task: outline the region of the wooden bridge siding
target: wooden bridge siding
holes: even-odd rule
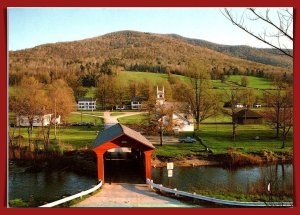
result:
[[[104,153],[110,149],[122,147],[135,148],[141,150],[144,154],[145,175],[146,180],[147,178],[151,179],[152,172],[151,165],[151,156],[153,151],[151,148],[151,150],[146,146],[144,146],[139,143],[133,139],[128,137],[125,135],[119,137],[114,140],[107,142],[93,149],[97,156],[98,175],[98,179],[100,182],[100,180],[104,183],[105,183],[104,168],[104,156],[103,158]],[[123,141],[128,141],[125,143],[121,141]]]

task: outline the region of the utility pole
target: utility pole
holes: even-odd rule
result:
[[[56,97],[54,100],[55,105],[54,103],[55,107],[55,111],[54,116],[55,117],[54,122],[54,131],[55,141],[56,139]]]

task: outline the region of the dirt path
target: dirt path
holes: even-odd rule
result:
[[[112,116],[111,113],[113,112],[104,112],[103,119],[104,117],[105,129],[110,127],[113,126],[113,125],[118,123],[118,118],[130,116],[137,115],[142,113],[144,112],[122,112],[122,115]]]
[[[150,190],[146,184],[105,184],[98,193],[72,206],[73,207],[196,207],[192,205],[178,201],[178,200],[162,196]]]

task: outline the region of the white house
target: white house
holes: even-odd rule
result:
[[[165,109],[169,110],[173,110],[172,117],[172,121],[173,131],[176,133],[189,131],[193,132],[194,131],[194,127],[193,116],[192,114],[182,113],[181,113],[180,109],[187,109],[182,107],[186,104],[178,102],[167,102],[165,99],[165,95],[164,86],[161,91],[157,86],[157,96],[156,105],[162,105]],[[169,123],[170,123],[170,119],[168,118],[171,116],[164,116],[163,119],[164,124]]]
[[[189,131],[192,132],[194,131],[194,128],[193,117],[190,115],[182,113],[178,113],[174,112],[172,115],[172,122],[173,128],[174,133],[185,132]],[[170,123],[169,116],[164,116],[163,118],[164,124]]]
[[[143,102],[147,100],[145,97],[141,97],[135,96],[137,97],[132,97],[131,102],[131,109],[134,110],[139,110],[143,109]]]
[[[61,118],[60,114],[56,119],[51,119],[53,114],[46,114],[42,116],[34,116],[33,121],[33,126],[36,127],[46,126],[50,124],[50,122],[58,124],[62,123],[61,122]],[[20,119],[17,115],[16,120],[16,124],[17,126],[26,127],[30,126],[29,120],[27,116],[20,116]]]
[[[80,110],[96,110],[96,99],[94,98],[79,98],[78,100],[77,109]]]

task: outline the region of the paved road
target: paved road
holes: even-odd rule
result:
[[[177,144],[179,143],[178,138],[179,137],[173,136],[163,136],[163,144],[172,145]],[[160,143],[160,136],[156,135],[158,136],[148,135],[144,135],[151,143],[155,145],[159,145]]]
[[[162,196],[150,190],[146,184],[108,184],[106,183],[101,189],[98,193],[72,206],[73,207],[196,207],[192,205],[178,201],[178,200]]]

